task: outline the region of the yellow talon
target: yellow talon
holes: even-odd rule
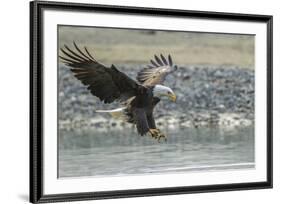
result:
[[[167,142],[167,138],[166,135],[165,135],[162,133],[161,133],[158,138],[158,142],[160,142],[161,138],[164,138],[164,141]]]
[[[161,138],[164,138],[165,143],[167,140],[166,135],[165,135],[158,129],[149,129],[149,132],[154,139],[157,139],[158,142],[160,142]]]

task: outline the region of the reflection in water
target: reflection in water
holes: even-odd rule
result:
[[[142,137],[137,135],[133,129],[128,129],[121,131],[109,130],[105,133],[96,132],[94,129],[79,131],[60,131],[59,136],[59,177],[101,176],[106,175],[124,175],[133,174],[156,173],[181,172],[192,171],[243,168],[254,168],[254,126],[249,127],[237,129],[202,128],[189,128],[169,130],[165,131],[168,136],[168,141],[159,143],[155,140],[147,136]]]

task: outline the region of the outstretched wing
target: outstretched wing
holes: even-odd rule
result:
[[[73,72],[75,77],[81,81],[93,95],[97,96],[99,99],[105,103],[110,103],[116,100],[121,101],[127,100],[129,98],[136,95],[140,85],[137,82],[130,78],[125,74],[121,72],[113,65],[110,68],[98,62],[89,52],[85,46],[83,51],[73,42],[75,49],[71,49],[66,45],[64,45],[64,48],[61,48],[61,55],[59,56],[65,64],[71,67],[71,71]]]
[[[178,66],[174,65],[171,57],[169,54],[167,60],[161,53],[160,55],[160,59],[159,57],[155,55],[155,60],[151,60],[151,65],[147,65],[149,66],[145,68],[140,71],[137,76],[137,80],[144,85],[151,85],[162,84],[168,74],[176,70]]]

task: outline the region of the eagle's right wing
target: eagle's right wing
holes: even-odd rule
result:
[[[143,69],[139,72],[137,76],[137,80],[145,86],[152,86],[158,84],[162,84],[168,74],[173,72],[173,71],[177,70],[177,66],[175,65],[173,65],[173,63],[172,59],[170,55],[168,55],[168,59],[166,59],[161,53],[160,58],[159,57],[155,55],[155,60],[151,60],[151,65],[148,65],[148,67]]]
[[[96,96],[105,103],[110,103],[116,100],[119,101],[124,101],[131,97],[136,95],[138,90],[143,87],[136,82],[125,74],[121,72],[113,65],[111,67],[107,67],[96,60],[89,52],[85,46],[84,51],[83,51],[74,43],[75,51],[71,49],[65,45],[64,48],[61,48],[61,54],[59,57],[63,60],[65,64],[71,67],[71,71],[73,72],[75,77],[83,83],[92,94]]]

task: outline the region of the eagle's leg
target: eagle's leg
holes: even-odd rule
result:
[[[167,140],[167,138],[165,134],[161,132],[158,128],[154,129],[149,129],[149,132],[153,138],[158,140],[159,143],[162,137],[163,138],[164,138],[165,143]]]
[[[152,137],[156,139],[159,137],[159,133],[160,133],[158,129],[151,129],[153,128],[149,129],[149,132],[151,136]]]

